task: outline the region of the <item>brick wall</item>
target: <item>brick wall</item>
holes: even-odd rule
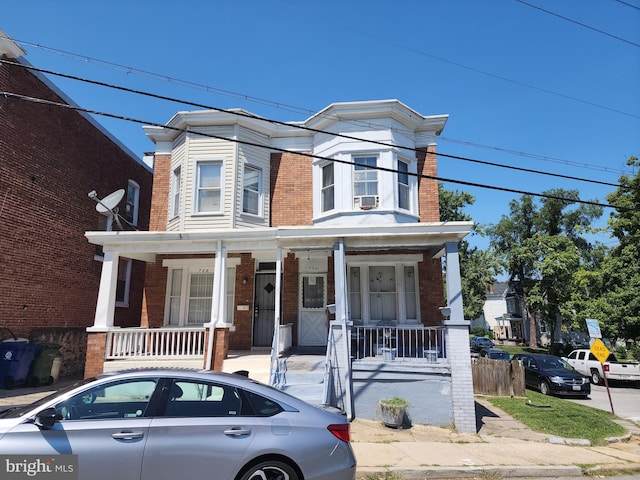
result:
[[[303,226],[312,224],[313,208],[312,158],[292,153],[273,153],[271,157],[271,180],[270,187],[271,209],[271,226]]]
[[[229,307],[233,309],[235,331],[230,333],[229,338],[229,348],[233,350],[250,350],[252,343],[252,333],[254,298],[254,291],[255,283],[254,279],[255,271],[255,261],[250,254],[240,254],[241,262],[236,268],[235,304]],[[237,310],[238,305],[248,306],[248,310]]]
[[[436,180],[418,177],[419,203],[420,222],[440,222],[439,206],[438,183]],[[425,175],[435,177],[437,175],[436,145],[431,145],[425,148],[421,148],[416,155],[417,159],[417,171],[419,175]]]
[[[101,263],[94,259],[95,247],[84,238],[85,231],[103,229],[103,219],[95,210],[95,202],[86,195],[95,189],[101,198],[115,190],[126,187],[130,178],[140,184],[140,229],[148,228],[152,174],[137,163],[78,112],[9,98],[0,98],[0,193],[2,197],[2,213],[0,233],[0,284],[3,288],[0,304],[0,316],[3,326],[11,328],[16,335],[27,336],[35,327],[86,327],[93,324],[101,267]],[[2,64],[0,68],[0,89],[59,102],[63,101],[35,76],[21,67]],[[139,317],[142,295],[134,290],[143,282],[144,266],[135,261],[132,279],[133,285],[128,309],[116,308],[116,325],[135,324]]]

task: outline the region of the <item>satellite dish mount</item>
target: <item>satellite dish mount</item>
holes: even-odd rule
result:
[[[126,190],[122,189],[119,189],[108,195],[101,200],[98,196],[95,190],[89,192],[88,197],[96,202],[96,211],[102,214],[112,218],[115,220],[120,230],[123,230],[122,224],[120,220],[118,205],[124,196]]]

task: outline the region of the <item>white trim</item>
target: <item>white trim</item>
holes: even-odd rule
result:
[[[198,268],[204,266],[209,266],[213,267],[214,261],[215,261],[213,256],[209,258],[195,259],[164,259],[162,263],[162,267],[177,268]],[[241,264],[241,259],[234,257],[232,258],[227,258],[227,263],[226,261],[228,267],[234,267]]]
[[[362,264],[367,264],[374,263],[378,265],[391,265],[398,264],[413,265],[424,260],[422,254],[410,254],[386,255],[382,253],[379,255],[359,255],[347,254],[346,259],[347,266],[351,265],[358,266]],[[389,257],[389,260],[385,260],[385,257]]]
[[[140,201],[140,195],[141,189],[139,183],[132,179],[128,180],[126,195],[125,196],[125,218],[130,221],[132,225],[137,226],[138,224],[139,207]],[[133,210],[131,218],[127,218],[126,213],[126,206],[129,200],[129,187],[133,188],[134,195],[133,202]]]

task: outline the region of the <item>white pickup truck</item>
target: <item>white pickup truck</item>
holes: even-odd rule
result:
[[[610,354],[606,362],[601,364],[589,349],[579,349],[571,352],[568,356],[562,358],[578,372],[590,377],[593,384],[602,384],[605,373],[608,380],[640,381],[640,363],[619,363],[614,354]]]

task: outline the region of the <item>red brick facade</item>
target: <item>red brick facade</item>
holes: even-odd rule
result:
[[[271,204],[271,226],[303,226],[312,224],[313,209],[312,158],[292,153],[280,153],[271,155],[271,182],[270,186]]]
[[[134,160],[114,142],[79,113],[72,110],[4,97],[0,101],[0,190],[2,197],[2,213],[0,233],[0,284],[4,287],[0,305],[1,326],[10,328],[16,335],[28,337],[33,329],[44,327],[87,327],[93,324],[102,263],[94,259],[96,250],[84,236],[85,231],[104,229],[104,219],[95,209],[95,202],[87,197],[88,191],[96,190],[100,198],[120,188],[126,189],[130,178],[140,185],[139,229],[147,230],[151,197],[152,174]],[[57,102],[65,102],[53,90],[26,69],[18,66],[0,64],[0,89]],[[144,276],[144,264],[134,261],[128,308],[117,308],[115,323],[122,326],[139,324]],[[61,375],[80,372],[84,366],[63,364]],[[78,346],[63,346],[63,352]]]

